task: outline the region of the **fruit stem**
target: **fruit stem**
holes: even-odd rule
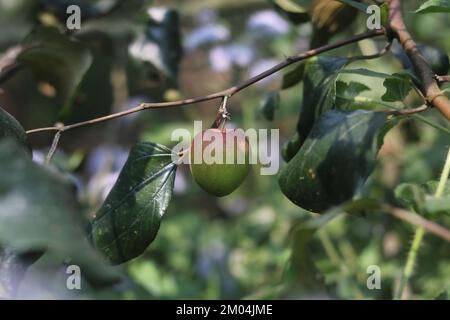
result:
[[[215,120],[211,126],[212,129],[222,129],[224,126],[227,120],[228,120],[232,117],[231,116],[227,109],[227,104],[228,100],[230,97],[229,95],[225,95],[222,100],[221,104],[216,115],[216,116]]]

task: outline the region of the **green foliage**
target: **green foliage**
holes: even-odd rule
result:
[[[410,76],[407,74],[401,74],[397,73],[385,79],[383,85],[386,89],[386,93],[380,98],[385,101],[390,102],[403,101],[412,89],[412,84],[410,80]]]
[[[261,106],[261,113],[264,117],[265,119],[269,121],[273,121],[274,119],[275,114],[275,110],[279,108],[280,101],[280,97],[278,92],[271,92],[267,93],[262,101]]]
[[[0,209],[0,244],[11,247],[20,252],[37,252],[47,250],[57,255],[62,261],[68,258],[72,262],[79,265],[92,283],[105,284],[117,281],[117,275],[105,265],[99,256],[90,246],[84,234],[86,225],[70,184],[59,174],[32,162],[28,154],[9,139],[0,143],[0,174],[2,178],[0,188],[0,198],[2,205]],[[38,189],[36,183],[40,184]]]
[[[386,114],[363,111],[356,111],[348,114],[336,111],[329,111],[322,116],[312,129],[304,144],[294,158],[280,171],[279,182],[281,190],[292,202],[309,211],[321,212],[333,205],[337,205],[351,199],[362,186],[372,171],[374,166],[378,150],[381,146],[378,141],[381,128],[386,124]]]
[[[285,164],[278,178],[256,175],[259,166],[252,166],[250,174],[236,191],[224,198],[210,197],[196,186],[186,167],[174,165],[169,148],[153,143],[139,143],[133,147],[124,166],[127,148],[139,137],[169,145],[174,128],[190,128],[192,119],[210,121],[217,109],[195,105],[172,112],[153,110],[63,136],[52,163],[59,169],[38,164],[48,150],[34,149],[35,162],[31,161],[28,137],[19,122],[0,108],[0,297],[74,298],[65,286],[64,262],[81,266],[84,289],[75,293],[77,299],[220,298],[287,298],[390,299],[394,295],[411,237],[411,228],[405,223],[385,214],[386,207],[399,206],[445,227],[450,223],[450,180],[441,196],[435,196],[444,154],[448,149],[449,130],[437,111],[431,108],[419,116],[387,116],[385,112],[424,104],[419,94],[411,94],[414,85],[421,87],[409,59],[395,42],[391,49],[402,65],[388,53],[376,61],[351,58],[382,47],[382,43],[370,39],[332,51],[335,57],[320,56],[288,66],[282,74],[282,100],[275,84],[262,81],[237,97],[231,101],[232,126],[254,128],[271,126],[280,129]],[[173,9],[152,7],[148,0],[73,2],[82,6],[82,29],[65,33],[66,1],[0,1],[0,61],[1,103],[28,128],[52,125],[57,110],[68,124],[128,109],[144,101],[172,100],[166,89],[180,86],[177,95],[190,98],[239,84],[269,59],[295,55],[300,48],[315,48],[329,42],[342,40],[364,29],[368,1],[290,0],[251,1],[217,0],[205,15],[198,1],[166,1]],[[449,19],[443,14],[427,15],[421,13],[448,12],[448,1],[428,1],[422,4],[417,13],[405,15],[406,24],[419,43],[418,48],[435,74],[446,75],[449,69],[448,55]],[[448,244],[430,233],[425,236],[407,292],[412,299],[448,299],[449,257]],[[382,269],[382,290],[367,289],[367,266],[375,264]],[[189,47],[181,69],[182,33],[187,42],[194,38],[203,45]],[[35,134],[32,142],[41,148],[48,145],[50,136]],[[127,282],[112,288],[120,275],[103,260],[118,265]],[[419,7],[418,0],[402,2],[405,14]],[[18,61],[24,68],[3,78],[3,72]],[[387,3],[381,4],[382,24],[388,23]],[[249,35],[250,21],[266,30]],[[11,48],[22,52],[16,60],[8,61]],[[289,25],[273,12],[265,15],[272,8],[293,23]],[[171,215],[166,215],[172,194],[178,197],[171,204]],[[272,17],[282,25],[272,25],[272,19],[260,21],[261,17]],[[49,99],[53,95],[46,82],[55,88],[56,99]],[[96,213],[89,222],[84,211]],[[35,78],[39,86],[28,85]],[[355,69],[346,68],[351,61]]]
[[[421,187],[416,184],[410,183],[405,183],[398,185],[395,189],[394,193],[396,198],[400,201],[403,206],[411,210],[418,212],[423,212],[423,207],[425,199],[425,192]]]
[[[289,69],[284,73],[282,83],[281,89],[287,89],[292,87],[300,83],[303,79],[305,67],[305,62],[300,62],[293,67]]]
[[[371,89],[364,84],[357,82],[352,81],[348,83],[341,81],[336,81],[336,99],[335,103],[337,109],[342,110],[351,110],[357,108],[361,108],[361,109],[365,106],[367,106],[367,102],[361,102],[357,99],[360,94],[367,91]]]
[[[300,141],[304,141],[308,135],[313,125],[322,114],[333,108],[335,91],[335,83],[339,71],[343,69],[350,61],[345,58],[339,58],[322,56],[320,57],[311,59],[307,62],[303,81],[304,85],[304,96],[297,129],[299,135]]]
[[[428,0],[419,7],[415,12],[420,14],[429,13],[446,13],[450,12],[450,1],[448,0]]]
[[[160,222],[168,207],[172,192],[176,169],[176,165],[172,161],[171,150],[161,145],[150,143],[138,143],[130,152],[127,162],[121,172],[119,178],[92,222],[90,237],[95,247],[101,252],[114,264],[122,263],[134,258],[142,253],[155,238],[160,226]]]
[[[48,82],[56,88],[57,92],[57,98],[63,106],[62,114],[68,112],[70,108],[74,94],[84,75],[91,65],[92,57],[89,51],[85,45],[60,33],[57,29],[48,27],[40,27],[33,31],[22,43],[23,50],[17,59],[30,68],[38,80]]]
[[[6,139],[11,139],[15,141],[17,145],[23,148],[28,152],[32,151],[31,150],[27,135],[22,127],[18,121],[7,112],[4,109],[0,108],[0,141]]]

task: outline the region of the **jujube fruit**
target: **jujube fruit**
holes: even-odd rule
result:
[[[197,134],[192,141],[189,155],[190,159],[190,170],[197,184],[204,190],[213,195],[220,197],[230,194],[241,185],[248,173],[250,168],[249,159],[249,153],[250,149],[248,141],[242,130],[228,129],[207,129]]]

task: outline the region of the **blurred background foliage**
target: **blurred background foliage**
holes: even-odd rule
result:
[[[304,298],[391,299],[398,284],[414,230],[411,226],[382,213],[372,212],[364,216],[338,216],[308,239],[297,239],[295,231],[300,222],[315,215],[295,206],[280,191],[275,176],[260,176],[256,165],[244,184],[230,196],[218,199],[205,193],[195,184],[186,167],[179,167],[175,181],[174,196],[156,239],[143,255],[119,267],[125,274],[123,281],[114,287],[101,289],[85,286],[80,294],[63,289],[64,269],[55,269],[51,257],[46,256],[31,267],[19,289],[19,297],[30,298],[68,297],[134,299],[179,298]],[[332,33],[320,36],[309,21],[301,6],[309,7],[311,1],[221,0],[179,0],[129,1],[116,11],[114,1],[0,0],[0,51],[4,52],[24,39],[36,25],[62,27],[67,16],[65,9],[69,4],[80,4],[82,14],[82,29],[74,34],[89,50],[92,62],[69,103],[60,100],[57,84],[39,79],[29,69],[23,69],[1,86],[0,105],[17,118],[26,129],[50,126],[59,120],[68,124],[124,110],[144,102],[168,101],[203,95],[226,88],[263,71],[290,55],[330,41],[336,41],[365,30],[365,17],[360,15],[340,33],[340,26],[331,26]],[[192,129],[194,120],[213,121],[218,106],[216,101],[178,108],[146,111],[113,121],[69,132],[63,136],[54,161],[58,168],[69,175],[88,217],[100,206],[114,183],[131,147],[137,141],[150,141],[172,146],[171,133],[176,128]],[[401,121],[387,136],[375,170],[363,190],[382,202],[397,203],[394,188],[402,182],[422,183],[438,179],[450,140],[448,134],[412,118]],[[267,93],[278,90],[288,70],[264,80],[233,97],[228,105],[233,117],[229,125],[246,128],[279,128],[282,143],[288,140],[295,130],[303,88],[298,84],[280,92],[280,105],[269,122],[261,111]],[[406,291],[407,298],[433,299],[450,288],[450,253],[448,243],[427,234],[411,281]],[[406,23],[418,41],[450,51],[450,21],[447,14],[413,15],[422,1],[403,1]],[[362,67],[390,74],[401,70],[401,64],[389,54],[379,59],[354,63],[353,68]],[[372,53],[383,46],[382,40],[366,40],[329,53],[334,56],[349,56]],[[290,280],[290,255],[302,250],[308,251],[300,257],[310,260],[315,273],[304,272],[299,283]],[[35,161],[42,162],[53,138],[49,133],[31,136]],[[352,75],[341,75],[339,79],[348,82],[356,78],[370,88],[368,95],[379,97],[384,93],[383,80]],[[382,290],[367,290],[368,265],[378,265],[382,272]],[[423,115],[430,121],[449,128],[437,111],[432,110]],[[405,101],[408,105],[417,105],[419,101],[412,93]],[[439,223],[450,227],[450,215],[439,219]],[[287,1],[295,4],[295,10],[285,10]],[[313,279],[318,272],[322,275],[321,286]]]

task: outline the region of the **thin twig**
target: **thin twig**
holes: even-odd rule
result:
[[[389,41],[380,51],[370,55],[366,55],[356,56],[350,58],[351,61],[362,60],[367,60],[379,58],[386,54],[390,49],[392,45],[393,41]]]
[[[385,207],[385,211],[395,217],[418,227],[420,227],[434,235],[450,243],[450,230],[432,221],[428,220],[417,214],[407,210],[400,208],[388,206]]]
[[[407,29],[404,22],[401,11],[401,0],[389,0],[389,18],[388,35],[397,38],[411,61],[416,75],[417,75],[420,81],[420,90],[423,94],[427,102],[440,111],[445,118],[450,121],[450,101],[440,90],[434,74],[429,65],[418,49],[416,43]]]
[[[450,75],[438,76],[440,75],[436,75],[434,76],[435,80],[440,84],[438,85],[448,82],[450,82]]]
[[[387,111],[385,112],[389,115],[398,116],[403,116],[410,115],[423,112],[429,109],[429,106],[425,104],[415,108],[405,109],[393,110]]]

